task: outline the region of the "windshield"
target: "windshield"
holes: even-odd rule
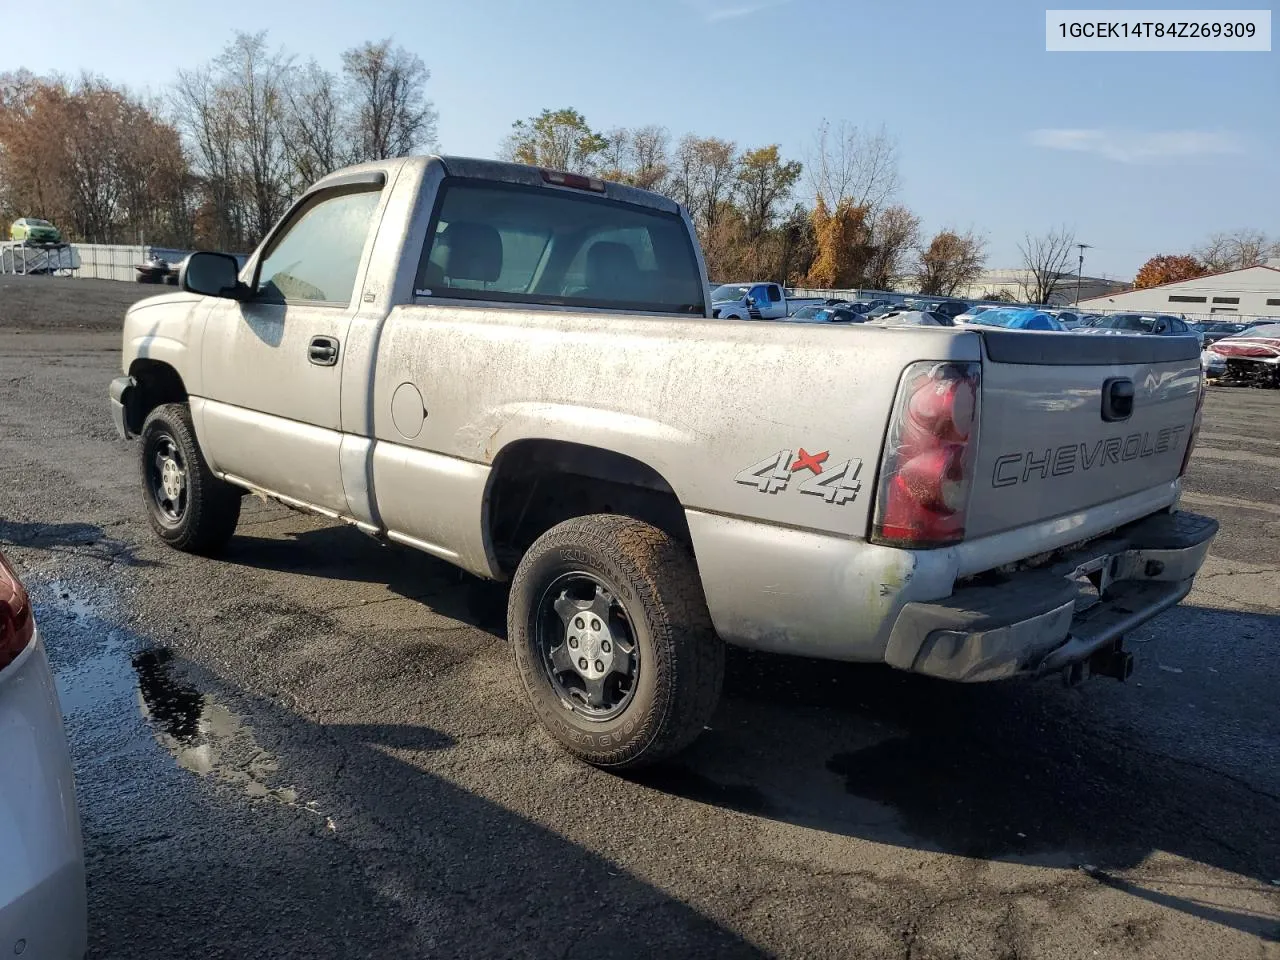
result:
[[[1214,322],[1210,322],[1201,325],[1201,331],[1209,333],[1233,333],[1238,332],[1244,329],[1244,324]]]
[[[796,311],[792,316],[798,319],[804,319],[817,317],[821,311],[819,307],[813,306],[806,306]]]
[[[739,300],[746,296],[750,288],[746,285],[730,284],[725,284],[713,289],[711,295],[713,301],[730,301]]]

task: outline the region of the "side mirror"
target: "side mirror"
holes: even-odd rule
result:
[[[239,300],[247,296],[247,287],[240,283],[238,277],[240,268],[237,259],[229,254],[210,252],[196,252],[189,255],[180,270],[179,285],[181,289],[202,295]]]
[[[757,298],[750,294],[745,297],[745,304],[748,306],[754,306],[758,303]]]

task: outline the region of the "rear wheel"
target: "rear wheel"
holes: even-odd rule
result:
[[[616,514],[574,518],[553,528],[536,541],[523,558],[513,579],[508,610],[508,630],[520,679],[541,724],[569,753],[601,767],[632,768],[658,761],[682,749],[701,732],[718,704],[724,669],[724,648],[710,621],[695,564],[688,550],[656,527]]]
[[[144,499],[151,525],[158,537],[176,549],[197,553],[212,553],[220,549],[233,534],[238,522],[241,501],[239,489],[214,477],[197,444],[189,410],[185,404],[171,403],[158,406],[146,418],[140,434],[140,469]]]

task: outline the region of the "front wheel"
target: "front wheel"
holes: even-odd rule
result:
[[[214,476],[203,456],[196,440],[189,409],[185,404],[171,403],[158,406],[146,418],[140,434],[140,470],[145,503],[152,528],[160,539],[176,549],[196,553],[213,553],[222,547],[233,534],[239,519],[241,500],[238,489]]]
[[[659,529],[630,517],[597,515],[573,518],[544,533],[525,554],[513,578],[508,609],[508,631],[519,676],[540,723],[569,753],[600,767],[635,768],[660,760],[684,748],[704,729],[718,703],[724,673],[724,646],[712,627],[694,560],[687,549]]]

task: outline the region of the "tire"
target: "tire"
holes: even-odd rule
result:
[[[239,490],[214,476],[200,451],[186,404],[170,403],[157,406],[145,419],[140,435],[140,475],[144,500],[152,529],[161,540],[175,549],[198,554],[213,554],[224,546],[237,527],[241,503]],[[172,467],[162,465],[165,460],[172,462]]]
[[[538,539],[523,557],[513,578],[508,605],[508,632],[520,681],[541,725],[571,754],[593,765],[616,769],[638,768],[667,758],[690,744],[702,731],[718,705],[724,672],[724,647],[711,622],[695,563],[689,551],[660,529],[632,518],[605,514],[573,518],[554,527]],[[601,711],[588,701],[588,680],[572,663],[587,665],[587,657],[608,657],[607,669],[616,669],[625,657],[635,656],[632,674],[610,673],[604,677],[601,701],[612,705]],[[603,626],[603,633],[573,637],[573,622],[583,629]],[[611,612],[601,625],[594,616],[608,599]],[[568,656],[570,669],[557,670],[556,656]]]

